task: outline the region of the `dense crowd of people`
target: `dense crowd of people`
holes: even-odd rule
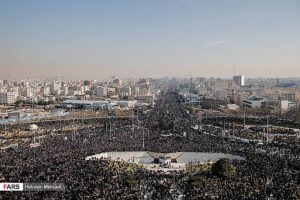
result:
[[[246,135],[254,135],[261,130],[255,128],[247,130],[240,128],[231,134],[222,134],[231,130],[230,126],[226,127],[212,120],[203,125],[201,130],[190,129],[195,123],[194,117],[183,106],[177,93],[172,91],[160,94],[151,112],[138,118],[116,118],[82,119],[50,122],[37,124],[43,131],[44,136],[39,147],[35,148],[29,148],[29,144],[21,145],[16,148],[5,149],[0,155],[0,177],[2,182],[42,183],[64,183],[66,187],[65,192],[0,192],[0,199],[214,199],[300,199],[300,178],[299,174],[300,166],[300,149],[298,143],[282,142],[265,142],[261,144],[252,141],[246,142],[227,137],[233,135],[242,137]],[[243,156],[245,161],[232,161],[236,168],[236,172],[233,176],[225,178],[206,173],[193,174],[186,171],[168,172],[148,170],[139,165],[106,159],[92,160],[85,160],[85,157],[107,151],[142,151],[165,152],[222,152]],[[189,180],[194,176],[200,176],[203,181],[203,186],[195,185]],[[7,130],[26,129],[25,125],[18,124],[7,127]],[[168,123],[173,122],[174,126],[163,129],[159,126],[161,121]]]
[[[245,119],[246,123],[246,124],[259,125],[265,125],[269,124],[270,125],[286,127],[295,128],[300,128],[300,122],[292,117],[284,116],[285,117],[274,116],[272,115],[263,117],[261,116],[239,116],[235,115],[231,116],[215,116],[205,115],[203,121],[209,123],[215,123],[216,121],[230,123],[243,124]]]

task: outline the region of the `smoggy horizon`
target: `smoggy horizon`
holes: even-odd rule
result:
[[[1,27],[0,46],[0,70],[1,78],[9,77],[13,79],[38,78],[48,78],[54,76],[63,76],[69,79],[107,79],[113,75],[123,78],[155,77],[212,77],[229,78],[236,74],[243,74],[246,78],[265,77],[276,78],[299,77],[300,73],[300,11],[300,2],[295,0],[282,1],[278,0],[254,1],[246,1],[231,0],[222,2],[214,0],[210,1],[157,1],[147,1],[127,0],[116,3],[109,1],[39,1],[35,0],[23,1],[10,0],[0,2],[0,23]]]

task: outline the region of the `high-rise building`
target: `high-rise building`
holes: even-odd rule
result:
[[[106,86],[99,86],[94,88],[94,92],[97,97],[106,97],[107,96],[107,92],[108,90]]]
[[[9,84],[9,80],[3,80],[3,85],[6,86]]]
[[[61,82],[53,82],[50,86],[50,91],[52,94],[56,92],[54,91],[57,91],[61,89]]]
[[[91,86],[92,82],[88,80],[86,80],[83,82],[84,86]]]
[[[134,85],[132,86],[131,87],[131,95],[139,95],[139,86]]]
[[[0,104],[10,104],[15,103],[15,93],[13,92],[0,92]]]
[[[130,96],[132,94],[131,89],[131,87],[127,86],[123,87],[121,87],[119,92],[120,96]]]
[[[118,79],[114,79],[113,82],[113,83],[118,85],[122,85],[122,80],[117,78]]]
[[[233,76],[233,81],[236,85],[240,86],[244,86],[244,75],[236,75],[238,76]]]
[[[141,80],[140,78],[140,82],[139,80],[140,84],[144,84],[149,85],[150,84],[152,80],[149,78],[142,78]]]
[[[43,86],[41,89],[41,93],[42,95],[46,95],[46,96],[50,94],[50,87],[48,86]]]

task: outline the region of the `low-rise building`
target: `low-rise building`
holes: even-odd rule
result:
[[[154,95],[150,94],[152,95],[138,95],[134,98],[137,100],[142,102],[146,102],[152,104],[154,100]]]
[[[262,97],[253,96],[249,98],[250,99],[244,100],[242,101],[242,105],[245,107],[252,108],[260,109],[262,108],[266,108],[266,99]]]

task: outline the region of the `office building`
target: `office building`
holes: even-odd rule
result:
[[[0,104],[11,104],[15,103],[15,93],[13,92],[0,92]]]
[[[239,75],[237,76],[233,76],[233,81],[236,85],[240,86],[244,86],[244,75]]]

